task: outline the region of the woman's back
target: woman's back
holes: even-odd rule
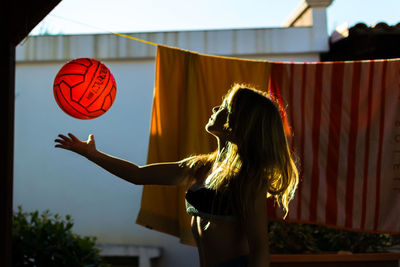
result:
[[[198,247],[201,267],[215,266],[217,264],[221,264],[227,261],[238,258],[249,254],[248,242],[244,231],[239,222],[235,222],[223,220],[214,220],[197,216],[193,216],[191,222],[192,231]]]

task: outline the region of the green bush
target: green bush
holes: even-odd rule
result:
[[[58,214],[52,215],[48,209],[39,215],[39,211],[29,212],[23,212],[20,205],[18,211],[13,213],[12,247],[13,245],[13,266],[44,266],[48,267],[55,266],[59,267],[64,266],[97,266],[101,265],[101,259],[99,255],[99,251],[95,248],[95,237],[82,237],[72,232],[73,223],[70,215],[66,215],[64,221]]]
[[[389,248],[400,243],[399,237],[385,234],[379,234],[349,231],[317,225],[287,222],[281,221],[269,221],[269,228],[270,250],[272,254],[304,254],[333,252],[344,251],[355,253],[384,252]]]

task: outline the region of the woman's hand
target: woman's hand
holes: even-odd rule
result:
[[[95,142],[93,134],[90,134],[87,141],[82,141],[77,138],[77,137],[70,133],[69,132],[67,136],[60,134],[58,135],[59,139],[55,139],[55,143],[56,143],[55,147],[64,149],[72,151],[77,153],[85,157],[90,157],[96,150]]]

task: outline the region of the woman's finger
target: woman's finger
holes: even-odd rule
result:
[[[68,136],[74,141],[80,141],[76,136],[71,133],[68,133]]]
[[[94,135],[92,134],[90,134],[88,138],[88,142],[93,142],[94,144]]]
[[[57,143],[63,144],[64,145],[66,143],[65,140],[61,139],[55,139],[54,141]]]
[[[71,141],[69,140],[71,139],[66,136],[61,134],[57,135],[65,141]]]

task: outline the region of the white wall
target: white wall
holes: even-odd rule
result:
[[[71,214],[75,222],[74,231],[80,234],[97,236],[100,243],[132,244],[161,246],[165,251],[159,266],[197,266],[197,252],[195,248],[179,244],[178,239],[145,228],[134,223],[140,206],[142,187],[132,185],[109,174],[83,158],[71,152],[54,148],[54,140],[59,133],[71,132],[83,139],[94,132],[97,147],[101,150],[119,157],[125,158],[139,164],[145,164],[148,146],[151,108],[154,83],[154,60],[142,60],[138,61],[104,61],[114,75],[117,82],[117,96],[111,109],[101,117],[91,120],[80,120],[69,117],[60,110],[53,97],[52,82],[57,72],[64,62],[28,63],[18,63],[16,70],[15,151],[14,176],[14,208],[21,204],[26,211],[50,209],[52,213]]]

